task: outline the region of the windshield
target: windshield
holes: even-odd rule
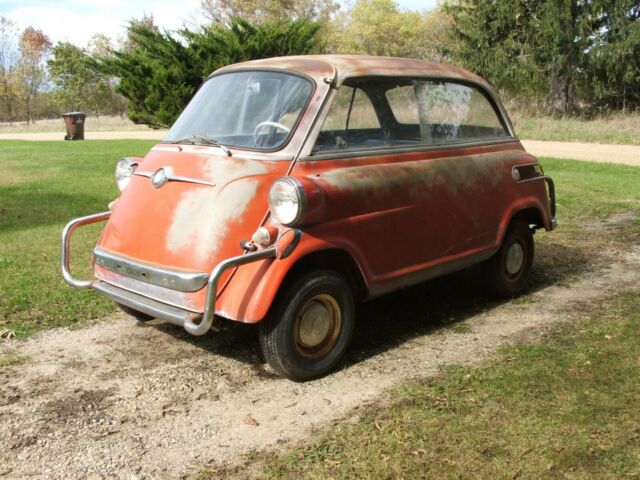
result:
[[[295,75],[269,71],[247,71],[217,75],[206,81],[199,90],[164,138],[162,142],[177,143],[201,143],[206,144],[208,140],[227,146],[255,149],[271,150],[282,146],[288,139],[311,95],[314,86],[310,81]]]

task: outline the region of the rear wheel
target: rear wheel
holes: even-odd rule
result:
[[[303,276],[289,285],[283,296],[275,302],[270,313],[260,326],[260,344],[265,359],[277,373],[295,381],[302,381],[323,375],[332,369],[341,359],[351,339],[355,320],[355,308],[350,286],[341,276],[331,271],[316,271]]]
[[[519,293],[524,289],[529,278],[533,263],[534,255],[534,243],[532,230],[525,222],[517,221],[511,224],[497,253],[485,263],[485,272],[488,286],[492,293],[501,298],[509,298]]]
[[[153,320],[154,317],[121,304],[117,304],[120,309],[127,314],[137,319],[138,321],[143,322],[151,320]]]

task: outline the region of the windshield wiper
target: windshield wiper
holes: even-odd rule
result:
[[[194,135],[171,142],[177,144],[189,144],[193,145],[198,144],[215,146],[219,148],[225,152],[227,156],[232,156],[232,153],[230,149],[215,139],[201,135],[192,134]]]

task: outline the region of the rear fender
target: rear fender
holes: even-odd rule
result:
[[[530,223],[537,223],[546,230],[552,230],[552,223],[548,205],[543,204],[537,196],[528,196],[520,198],[516,201],[506,210],[502,218],[498,229],[497,242],[496,246],[501,244],[508,228],[514,218],[527,212],[534,214],[540,221]]]

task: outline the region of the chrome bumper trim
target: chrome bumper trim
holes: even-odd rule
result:
[[[155,318],[162,319],[179,326],[184,326],[187,320],[191,322],[197,321],[202,318],[202,314],[198,314],[170,305],[149,298],[141,295],[110,284],[103,281],[99,280],[92,283],[93,289],[123,305],[127,306],[133,309],[147,314]]]
[[[140,262],[134,261],[128,258],[108,252],[96,247],[93,252],[94,254],[95,263],[108,270],[147,283],[182,292],[196,292],[203,288],[207,283],[209,276],[207,273],[195,272],[184,272],[162,268]]]
[[[91,215],[74,219],[65,226],[62,233],[61,259],[63,278],[73,287],[86,289],[92,287],[96,290],[130,307],[184,327],[187,332],[197,336],[203,335],[211,328],[215,315],[215,304],[218,294],[218,283],[223,274],[229,269],[264,259],[275,258],[277,247],[273,246],[227,259],[217,264],[208,277],[204,312],[200,315],[158,301],[114,286],[99,280],[80,280],[73,277],[69,269],[70,261],[70,245],[71,235],[77,227],[109,219],[111,212],[103,212],[98,214]]]
[[[85,289],[90,288],[93,282],[90,280],[81,280],[74,278],[70,270],[70,254],[71,236],[75,229],[82,226],[107,220],[111,216],[111,211],[107,211],[87,216],[76,218],[67,224],[62,231],[61,254],[61,269],[64,280],[70,285],[76,288]]]

